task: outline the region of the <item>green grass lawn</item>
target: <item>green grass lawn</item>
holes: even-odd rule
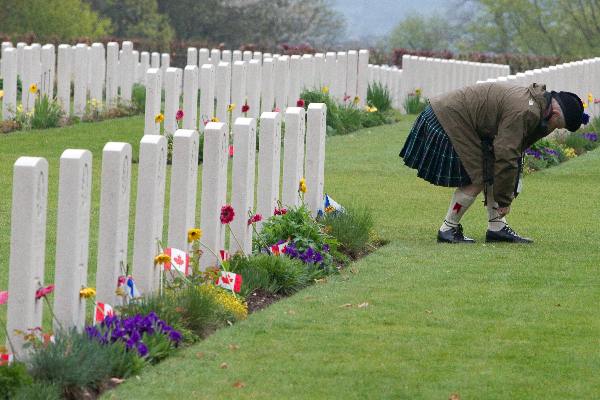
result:
[[[600,288],[599,205],[600,150],[526,178],[524,191],[515,202],[509,221],[518,232],[537,239],[533,246],[489,245],[483,243],[487,220],[485,209],[478,201],[464,218],[465,233],[480,241],[474,246],[437,245],[434,237],[447,209],[452,190],[435,187],[415,177],[415,171],[404,167],[398,156],[412,119],[399,124],[365,130],[349,135],[328,138],[325,190],[342,205],[365,204],[373,208],[379,233],[391,243],[340,274],[250,316],[248,320],[220,331],[201,343],[184,350],[105,395],[108,399],[211,399],[215,398],[300,399],[362,399],[369,398],[446,399],[455,392],[463,399],[596,398],[600,392]],[[101,148],[107,140],[126,140],[135,145],[141,136],[143,120],[139,117],[95,124],[80,125],[53,132],[18,134],[0,137],[0,174],[5,191],[0,194],[0,255],[7,261],[12,164],[19,154],[48,156],[51,168],[50,186],[56,186],[58,157],[65,147],[86,148],[94,151],[94,177],[98,185]],[[0,265],[0,288],[6,287],[6,261]],[[52,189],[50,215],[56,211],[56,189]],[[49,253],[47,268],[50,280],[54,255]],[[94,268],[96,251],[91,251],[90,269]],[[97,225],[97,209],[91,220]],[[92,227],[92,241],[98,235]],[[49,248],[54,235],[49,234]]]

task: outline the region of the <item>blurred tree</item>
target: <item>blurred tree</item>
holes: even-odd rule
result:
[[[0,0],[0,32],[12,35],[20,35],[33,32],[40,41],[44,38],[53,38],[63,41],[67,41],[81,37],[87,37],[94,38],[104,36],[110,33],[110,21],[102,18],[90,8],[89,4],[79,0]]]
[[[268,47],[272,47],[280,43],[288,42],[292,43],[307,42],[318,45],[335,42],[344,31],[344,18],[332,9],[327,0],[230,0],[182,0],[176,1],[158,0],[159,10],[169,16],[171,23],[180,39],[207,39],[211,41],[222,42],[233,48],[245,43],[253,43]]]
[[[146,38],[166,43],[169,43],[174,37],[175,33],[172,27],[170,26],[168,17],[158,12],[158,4],[156,0],[88,0],[94,10],[98,12],[103,16],[109,18],[112,22],[113,32],[117,37],[126,38]]]
[[[451,49],[455,47],[455,43],[459,37],[459,33],[452,25],[449,20],[436,14],[429,16],[425,16],[413,13],[404,18],[394,29],[390,35],[389,40],[389,45],[393,48],[400,48],[436,51]]]

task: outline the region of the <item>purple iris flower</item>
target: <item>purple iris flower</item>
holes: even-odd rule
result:
[[[143,342],[139,342],[136,346],[137,351],[140,357],[144,357],[149,353],[148,348]]]
[[[591,132],[587,133],[585,133],[584,132],[583,137],[589,141],[594,142],[596,142],[598,139],[598,137],[597,133]]]

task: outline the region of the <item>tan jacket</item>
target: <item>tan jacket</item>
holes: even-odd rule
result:
[[[540,125],[547,103],[545,96],[545,85],[535,84],[525,87],[502,83],[484,83],[453,91],[430,100],[434,113],[448,135],[472,182],[476,184],[483,184],[483,156],[481,139],[484,137],[493,138],[493,144],[495,157],[494,170],[494,197],[501,207],[509,206],[512,201],[518,172],[518,162],[525,149],[547,134],[546,129]]]

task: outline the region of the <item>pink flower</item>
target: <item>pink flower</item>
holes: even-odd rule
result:
[[[279,107],[275,107],[273,110],[273,112],[280,112],[281,111]]]
[[[229,145],[228,151],[229,155],[229,157],[233,157],[234,155],[234,147],[233,145]]]
[[[3,305],[7,303],[8,299],[8,291],[1,291],[0,294],[0,305]]]
[[[287,212],[288,211],[284,208],[275,208],[274,213],[274,215],[285,215]]]
[[[305,101],[302,99],[298,99],[296,104],[298,108],[299,107],[304,107],[305,105]]]
[[[351,96],[347,95],[345,95],[343,99],[344,103],[345,102],[349,100]]]
[[[36,291],[35,296],[36,300],[46,296],[54,291],[55,285],[52,284],[41,288]]]
[[[251,225],[258,222],[262,221],[262,218],[261,214],[256,214],[252,216],[248,220],[248,225]]]
[[[184,115],[183,109],[182,111],[181,109],[177,111],[176,116],[176,120],[179,121],[183,119]]]
[[[233,207],[230,205],[226,205],[222,207],[220,216],[220,220],[222,224],[228,224],[233,221],[235,214]]]

